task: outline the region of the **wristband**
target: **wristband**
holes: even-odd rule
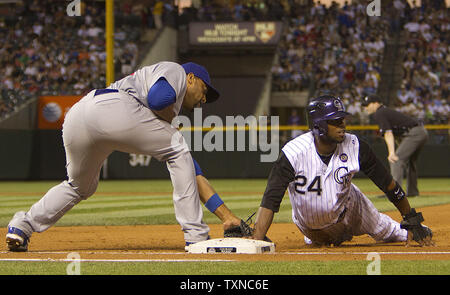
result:
[[[401,187],[397,182],[396,185],[393,190],[392,190],[385,192],[385,193],[387,197],[392,203],[396,203],[400,201],[405,198],[405,193]]]
[[[205,202],[205,207],[212,213],[214,213],[218,207],[222,205],[224,203],[217,193],[216,193],[209,198],[207,202]]]

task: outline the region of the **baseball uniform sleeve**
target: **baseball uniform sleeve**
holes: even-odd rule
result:
[[[280,205],[285,193],[288,186],[290,182],[294,181],[295,175],[294,169],[289,161],[286,157],[283,152],[281,152],[279,158],[274,164],[272,168],[268,178],[268,182],[261,203],[261,207],[269,209],[275,212],[279,212]]]
[[[203,175],[203,173],[200,166],[197,161],[193,158],[192,158],[194,165],[196,176],[201,175]]]
[[[365,141],[359,140],[359,159],[360,167],[361,171],[365,173],[375,184],[379,188],[384,192],[386,192],[389,185],[393,179],[390,173],[383,164],[377,157],[373,151],[370,147]]]
[[[147,98],[148,104],[150,109],[155,110],[161,110],[166,107],[176,102],[176,95],[175,91],[172,87],[167,81],[164,77],[162,77],[154,84],[153,84],[148,93]]]

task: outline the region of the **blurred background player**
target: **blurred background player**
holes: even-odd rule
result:
[[[363,98],[362,105],[367,113],[372,116],[378,126],[387,146],[388,152],[388,159],[392,175],[395,180],[401,187],[405,170],[407,178],[406,192],[408,197],[414,197],[419,195],[418,182],[417,160],[422,149],[428,139],[428,132],[419,120],[387,107],[383,104],[381,98],[376,95],[370,95]]]

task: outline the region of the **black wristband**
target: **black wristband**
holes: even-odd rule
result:
[[[392,203],[396,203],[400,201],[405,198],[406,195],[401,186],[396,182],[395,188],[391,190],[386,192],[385,193],[387,197]]]
[[[406,220],[412,221],[416,223],[420,223],[424,221],[424,220],[423,216],[421,212],[416,212],[415,208],[411,208],[410,212],[405,215],[402,215],[402,217],[405,221]]]

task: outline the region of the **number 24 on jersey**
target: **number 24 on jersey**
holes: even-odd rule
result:
[[[300,194],[304,194],[307,192],[316,192],[318,196],[320,196],[322,191],[321,184],[321,180],[320,176],[316,176],[309,184],[306,189],[306,192],[304,189],[307,184],[308,184],[308,178],[302,175],[296,175],[294,184],[295,186],[295,191]]]

